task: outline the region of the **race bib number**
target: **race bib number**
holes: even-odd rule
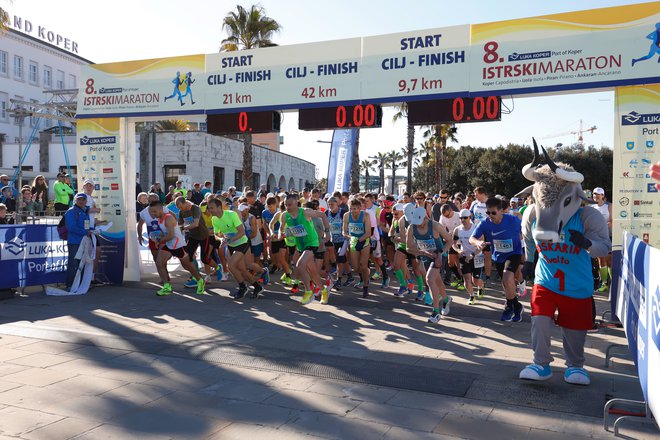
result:
[[[149,233],[149,237],[151,241],[157,242],[163,235],[164,234],[160,231],[152,231]]]
[[[330,223],[330,229],[332,234],[335,235],[340,235],[342,232],[342,224],[340,223]]]
[[[292,226],[288,227],[288,235],[295,237],[304,237],[307,235],[307,231],[305,229],[303,225],[295,225],[297,226]]]
[[[224,235],[228,240],[232,240],[236,235],[238,233],[234,232],[226,232],[228,233],[224,233]]]
[[[159,233],[160,228],[159,228],[157,220],[153,220],[147,227],[147,228],[150,233],[158,231]]]
[[[364,233],[364,224],[353,223],[349,223],[348,226],[348,230],[351,235],[363,235]]]
[[[509,253],[513,251],[513,243],[512,239],[506,239],[504,240],[493,240],[493,245],[496,252],[501,253]]]
[[[476,255],[474,257],[474,261],[473,261],[475,269],[476,268],[480,268],[484,267],[485,263],[485,258],[483,252],[482,254]]]
[[[420,251],[429,252],[436,252],[437,250],[436,244],[434,239],[428,239],[426,240],[416,240],[416,243]]]
[[[187,226],[191,225],[193,223],[194,219],[193,217],[185,217],[184,220],[184,225]]]

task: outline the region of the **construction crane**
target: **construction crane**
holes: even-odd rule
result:
[[[584,128],[584,124],[582,118],[579,121],[579,127],[577,131],[569,131],[558,133],[550,134],[539,139],[550,139],[570,135],[578,135],[577,141],[577,145],[583,146],[583,134],[586,132],[593,133],[598,127],[594,125],[588,128]]]

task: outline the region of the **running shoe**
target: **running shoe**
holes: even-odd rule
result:
[[[288,277],[286,273],[285,273],[280,277],[280,281],[282,282],[286,282],[285,281]]]
[[[465,289],[464,283],[462,282],[457,286],[457,290],[462,291],[466,290]]]
[[[223,271],[221,268],[221,266],[218,266],[218,267],[215,274],[216,276],[216,280],[219,281],[223,281],[224,275]]]
[[[387,277],[383,278],[383,280],[381,284],[381,288],[385,288],[389,287],[390,280],[388,275]]]
[[[450,286],[454,288],[457,288],[461,282],[458,280],[454,280],[456,281],[450,282]]]
[[[337,268],[334,266],[332,266],[329,271],[328,273],[331,275],[336,273],[337,272]]]
[[[244,286],[243,288],[239,287],[231,296],[235,299],[240,299],[244,297],[247,289]]]
[[[443,300],[443,303],[441,311],[441,315],[443,316],[447,316],[450,314],[450,310],[451,304],[453,300],[452,296],[448,295],[446,296],[447,300],[445,303]]]
[[[260,292],[261,292],[264,290],[262,286],[259,284],[257,284],[257,285],[253,287],[253,292],[252,290],[251,297],[254,298],[258,298]]]
[[[520,371],[519,375],[519,379],[527,380],[542,381],[547,380],[551,378],[553,373],[549,365],[530,364]]]
[[[163,287],[158,291],[157,291],[156,295],[160,296],[164,296],[169,295],[172,293],[172,287],[170,283],[164,283]]]
[[[351,274],[344,283],[343,286],[348,287],[354,284],[354,278]]]
[[[321,304],[327,305],[328,304],[329,296],[329,292],[327,288],[324,288],[321,292]]]
[[[360,282],[355,283],[354,288],[357,289],[362,289],[364,285],[363,281],[358,281]]]
[[[469,305],[475,305],[477,302],[477,300],[475,296],[473,295],[471,295],[468,300],[467,303]]]
[[[312,300],[313,296],[313,292],[311,291],[305,291],[303,295],[301,300],[301,304],[305,305],[310,303]]]
[[[526,283],[523,281],[519,283],[516,283],[516,290],[517,296],[522,298],[523,297],[527,294]]]
[[[229,275],[231,274],[227,271],[222,273],[222,277],[221,281],[228,281],[229,279]]]
[[[477,295],[478,299],[482,299],[484,295],[484,289],[482,288],[478,288],[477,291]]]
[[[433,300],[431,295],[429,291],[426,291],[424,294],[424,303],[429,306],[433,304]]]
[[[314,299],[318,301],[320,301],[321,295],[321,289],[317,287],[314,290]]]
[[[293,294],[297,294],[299,291],[299,286],[297,282],[294,282],[291,289],[291,293]]]
[[[265,286],[266,285],[268,284],[270,280],[270,276],[268,267],[264,267],[264,269],[261,276],[262,282]]]
[[[443,278],[443,282],[445,286],[450,286],[451,283],[449,279],[445,278],[444,280]]]
[[[197,289],[196,292],[199,295],[204,294],[205,288],[205,280],[201,278],[196,282]]]
[[[522,316],[524,309],[524,307],[522,303],[517,302],[514,306],[514,314],[511,320],[513,322],[521,322],[522,320]]]
[[[282,282],[285,286],[289,286],[292,285],[293,280],[288,276],[285,276]]]
[[[513,306],[511,306],[507,305],[504,310],[501,317],[501,321],[511,322],[514,316],[514,310]]]
[[[599,292],[604,292],[608,291],[609,287],[606,283],[604,283],[596,290]]]
[[[437,323],[441,320],[441,315],[438,313],[434,313],[428,318],[428,322],[436,324]]]
[[[413,295],[414,291],[413,292],[414,286],[414,282],[413,284],[412,280],[409,280],[407,284],[407,291],[408,295]]]
[[[573,367],[569,367],[566,371],[564,376],[564,380],[568,383],[580,385],[585,385],[585,386],[590,384],[590,376],[588,372],[583,368]]]
[[[415,299],[417,301],[422,301],[424,298],[424,292],[421,290],[419,290],[417,295]]]
[[[380,273],[376,272],[371,276],[371,280],[378,280],[382,278],[382,275]]]
[[[197,281],[192,278],[191,278],[184,283],[184,287],[189,288],[196,288],[197,286]]]
[[[398,290],[395,294],[395,296],[399,297],[403,297],[405,293],[407,290],[406,286],[400,286]]]

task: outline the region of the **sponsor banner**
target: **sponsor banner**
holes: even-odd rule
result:
[[[415,97],[458,94],[465,96],[469,87],[469,78],[467,74],[470,39],[470,25],[458,26],[368,37],[363,38],[362,66],[363,72],[362,99],[382,101],[387,100],[405,101]]]
[[[97,116],[153,114],[202,113],[204,108],[202,94],[199,85],[204,83],[205,55],[191,55],[178,57],[131,61],[105,64],[92,64],[82,67],[77,110],[78,117],[90,117]]]
[[[361,38],[323,42],[273,47],[211,54],[206,56],[206,73],[203,89],[206,99],[206,109],[217,112],[248,108],[271,108],[275,109],[294,108],[340,102],[345,103],[358,100],[360,96],[361,54]]]
[[[3,274],[0,278],[0,289],[22,287],[47,284],[64,283],[66,279],[67,258],[68,254],[66,242],[59,239],[56,225],[0,225],[0,264]]]
[[[359,133],[359,129],[344,129],[340,130],[334,130],[331,148],[328,171],[328,193],[348,191],[350,190],[350,176],[352,167],[354,151]]]
[[[657,226],[660,222],[660,197],[649,174],[649,166],[654,163],[660,161],[660,118],[655,117],[660,106],[660,84],[619,87],[615,89],[615,127],[614,146],[612,210],[613,218],[613,248],[617,250],[621,249],[621,237],[624,230],[630,232],[651,245],[660,248],[660,234],[657,230]]]
[[[471,36],[472,47],[470,77],[472,93],[532,93],[556,90],[570,90],[605,86],[656,82],[658,73],[657,60],[660,55],[658,24],[660,20],[660,13],[656,2],[551,15],[473,25]]]
[[[78,139],[77,157],[79,166],[79,188],[82,188],[82,182],[87,179],[91,179],[95,184],[95,189],[92,194],[95,207],[101,209],[99,213],[95,214],[95,222],[104,221],[112,223],[111,227],[100,236],[99,240],[101,251],[99,259],[97,272],[105,274],[112,283],[121,283],[123,279],[125,248],[126,217],[120,156],[120,126],[118,118],[95,118],[79,120],[77,133]]]
[[[623,237],[621,274],[616,302],[616,313],[624,326],[630,351],[637,367],[640,383],[645,399],[649,404],[651,411],[657,416],[660,412],[660,379],[657,374],[660,369],[660,277],[657,271],[650,271],[649,267],[660,267],[660,250],[653,248],[626,231]]]

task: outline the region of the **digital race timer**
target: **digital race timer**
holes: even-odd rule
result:
[[[317,130],[351,128],[370,128],[382,126],[382,110],[380,105],[374,104],[359,105],[351,106],[340,106],[317,108],[299,109],[299,130]]]
[[[207,133],[216,135],[250,133],[259,133],[280,131],[281,118],[279,112],[266,111],[260,112],[246,112],[217,114],[207,115]]]
[[[408,123],[412,125],[432,125],[442,123],[459,123],[474,122],[497,121],[501,120],[501,97],[497,96],[489,96],[485,97],[463,98],[446,99],[408,102]]]

